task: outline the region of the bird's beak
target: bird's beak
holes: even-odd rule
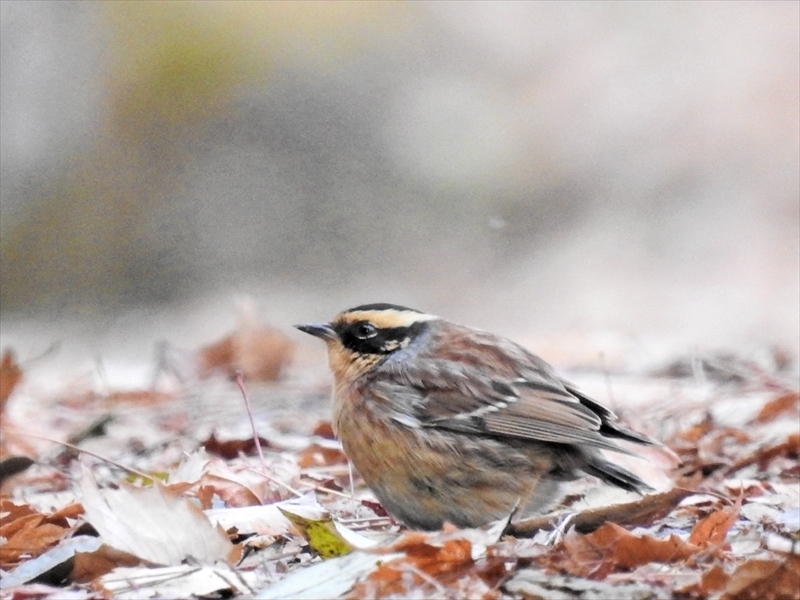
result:
[[[293,326],[299,330],[324,340],[333,340],[337,338],[336,333],[330,324],[301,324]]]

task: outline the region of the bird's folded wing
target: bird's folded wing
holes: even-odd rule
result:
[[[402,388],[403,406],[397,408],[410,413],[418,425],[477,434],[555,443],[580,444],[631,454],[604,436],[601,430],[604,420],[585,405],[558,381],[551,382],[533,375],[509,380],[480,376],[472,372],[468,378],[455,366],[449,370],[439,363],[433,373],[396,373],[396,386],[394,393],[388,388],[381,394],[386,397],[395,396]]]

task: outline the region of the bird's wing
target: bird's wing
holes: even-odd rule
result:
[[[626,428],[619,423],[615,414],[606,408],[565,382],[563,382],[565,389],[579,400],[581,404],[597,414],[601,420],[601,433],[609,437],[622,439],[645,445],[650,445],[661,446],[660,443],[645,435]]]
[[[613,413],[604,409],[599,414],[587,406],[558,380],[533,371],[526,372],[524,376],[509,378],[488,375],[479,369],[465,369],[462,365],[449,361],[428,360],[424,366],[395,368],[380,384],[373,382],[374,390],[394,407],[394,412],[422,427],[433,427],[474,434],[568,444],[581,444],[630,454],[604,435],[604,423]]]

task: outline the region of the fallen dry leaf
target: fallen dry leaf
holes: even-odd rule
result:
[[[4,407],[6,402],[15,388],[21,380],[23,375],[23,371],[16,362],[13,350],[7,349],[3,351],[0,361],[0,412]]]
[[[724,543],[727,533],[736,521],[741,507],[742,496],[741,494],[733,506],[715,511],[711,514],[697,523],[693,529],[687,543],[697,546],[702,546],[707,545],[718,546]]]
[[[217,524],[227,531],[234,528],[239,535],[255,533],[264,536],[275,537],[287,534],[291,527],[290,521],[280,512],[279,507],[296,503],[297,498],[281,503],[238,508],[220,508],[205,510],[206,515],[212,523]]]
[[[780,416],[787,415],[796,417],[800,411],[800,393],[796,392],[789,392],[778,397],[766,403],[759,413],[752,421],[754,423],[765,423],[774,420]]]
[[[142,406],[149,406],[161,404],[169,401],[175,399],[175,394],[163,392],[155,390],[134,390],[132,391],[118,391],[112,392],[104,396],[103,399],[106,404],[132,404]]]
[[[241,455],[249,456],[253,456],[257,454],[257,447],[253,438],[249,437],[243,439],[225,440],[221,440],[217,439],[216,434],[212,432],[209,438],[199,444],[209,452],[228,460],[233,459]],[[275,446],[266,439],[259,437],[259,442],[262,449],[275,449]]]
[[[25,436],[18,431],[17,427],[9,423],[5,410],[8,399],[23,377],[23,372],[16,361],[13,351],[5,349],[0,360],[0,425],[2,425],[2,434],[0,438],[0,461],[19,455],[35,456],[37,451],[26,441]],[[11,473],[11,465],[7,465],[7,472]]]
[[[298,463],[301,468],[318,467],[329,466],[335,464],[347,464],[347,459],[342,450],[338,448],[328,447],[315,443],[313,443],[299,452],[298,459]]]
[[[111,547],[103,543],[95,552],[76,552],[74,559],[70,579],[77,583],[87,583],[93,581],[114,570],[121,567],[133,567],[141,564],[141,559],[134,555]]]
[[[332,423],[329,421],[319,421],[314,427],[312,431],[312,435],[318,436],[326,439],[333,440],[337,439],[333,430]]]
[[[432,543],[429,536],[434,534],[413,533],[405,536],[385,551],[389,552],[402,551],[405,555],[383,563],[353,588],[349,598],[416,597],[444,596],[449,597],[491,598],[513,568],[516,561],[508,557],[487,554],[474,558],[472,543],[465,539],[452,539]]]
[[[543,557],[542,561],[546,566],[575,575],[603,581],[610,573],[623,569],[628,570],[653,562],[670,563],[687,559],[700,549],[683,541],[675,534],[666,539],[658,539],[648,535],[638,536],[613,523],[608,523],[586,536],[573,530],[567,533],[563,540],[551,555]]]
[[[631,526],[640,525],[648,525],[670,513],[681,501],[695,493],[688,489],[677,488],[658,494],[652,494],[632,502],[607,506],[585,510],[575,514],[571,517],[569,525],[580,532],[585,533],[591,532],[608,522]],[[563,513],[526,519],[510,524],[509,533],[518,537],[530,537],[542,529],[554,529],[563,518]]]
[[[205,474],[202,478],[197,490],[196,495],[204,509],[210,509],[213,505],[213,497],[217,497],[228,507],[246,507],[259,505],[261,502],[257,495],[250,489],[241,483],[228,478],[222,477],[212,474]]]
[[[701,577],[699,589],[700,593],[706,595],[723,589],[729,579],[729,577],[724,570],[719,564],[715,564],[709,569],[704,572]]]
[[[330,559],[345,555],[351,552],[354,548],[337,530],[329,513],[320,510],[318,514],[311,518],[297,513],[294,509],[285,506],[277,508],[287,518],[308,543],[310,547],[324,559]]]
[[[41,555],[55,545],[73,530],[67,518],[75,518],[81,514],[83,509],[79,504],[71,504],[51,514],[41,513],[26,504],[17,504],[4,497],[0,502],[0,535],[5,541],[0,547],[0,567],[7,569],[18,564],[23,557],[29,559]]]
[[[710,596],[712,593],[722,591],[729,580],[730,576],[719,564],[714,564],[702,573],[697,581],[674,590],[683,597],[692,598],[704,598]]]
[[[200,377],[207,377],[216,372],[220,372],[232,379],[240,372],[250,381],[274,381],[279,380],[292,358],[295,345],[287,336],[278,330],[259,323],[254,313],[254,309],[248,305],[239,306],[239,324],[236,332],[230,334],[216,342],[201,348],[197,351]]]
[[[178,565],[189,556],[204,564],[212,564],[218,560],[224,560],[233,565],[238,559],[239,548],[232,545],[221,528],[214,527],[200,509],[187,499],[179,496],[156,481],[152,486],[139,488],[124,484],[117,489],[100,489],[88,468],[84,467],[80,483],[86,520],[98,531],[102,540],[111,547],[134,555],[151,563],[165,565]]]
[[[160,598],[230,598],[242,592],[250,592],[246,580],[251,573],[236,571],[224,565],[202,566],[188,564],[172,567],[150,567],[118,568],[94,582],[93,587],[102,592],[104,598],[120,597],[125,598],[148,598],[156,596]],[[157,589],[159,593],[150,592]]]
[[[758,465],[763,469],[768,462],[773,459],[780,456],[786,456],[793,459],[800,457],[800,432],[793,432],[788,436],[784,442],[772,446],[760,447],[750,454],[739,459],[726,469],[725,473],[729,475],[745,467],[752,465]]]
[[[731,575],[725,587],[721,600],[796,600],[800,595],[800,556],[790,555],[784,561],[778,560],[751,560],[739,566]]]

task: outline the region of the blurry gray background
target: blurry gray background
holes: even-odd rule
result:
[[[3,0],[0,58],[0,307],[3,341],[31,354],[49,336],[102,336],[106,348],[128,343],[131,335],[206,340],[233,322],[233,297],[252,295],[264,319],[278,325],[325,318],[350,305],[378,301],[402,303],[527,340],[590,340],[591,353],[630,339],[629,349],[778,343],[796,354],[800,329],[800,98],[800,5],[796,2],[615,2],[261,3],[18,2]]]

